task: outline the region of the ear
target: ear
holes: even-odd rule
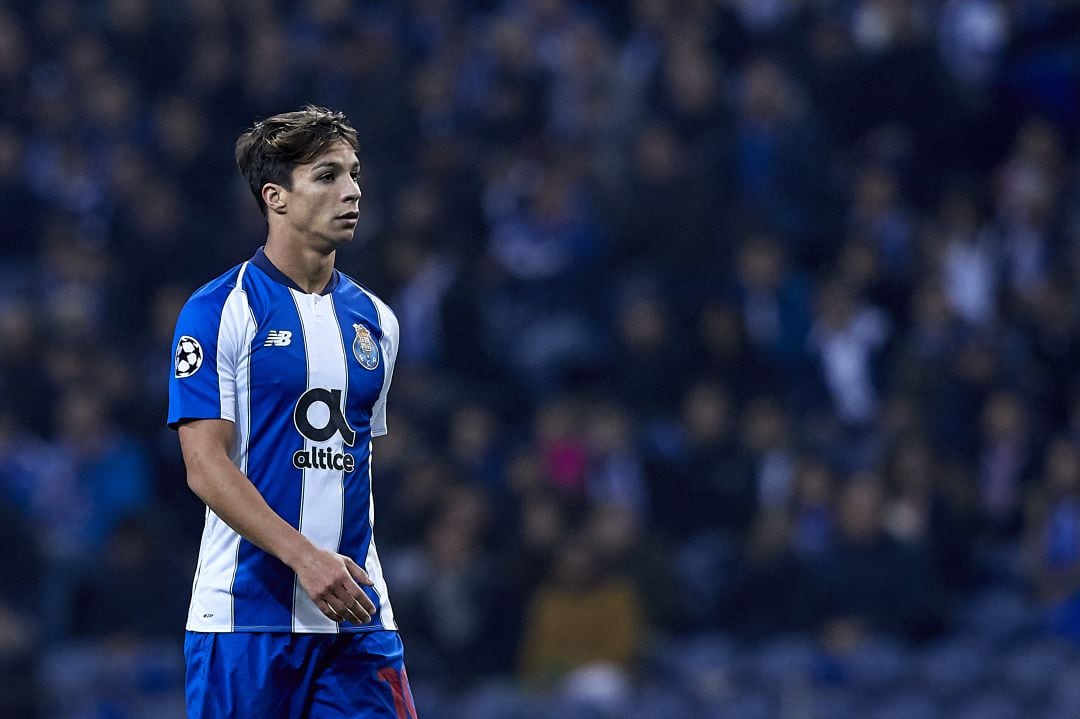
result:
[[[275,183],[265,183],[261,190],[261,195],[268,211],[278,214],[284,214],[286,207],[286,202],[287,190],[283,187]]]

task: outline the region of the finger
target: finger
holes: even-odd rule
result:
[[[376,606],[366,593],[361,592],[353,598],[368,615],[373,616],[376,611]]]
[[[359,597],[351,596],[345,603],[345,607],[347,611],[351,613],[356,623],[361,624],[366,624],[372,619],[374,608],[369,601],[364,601],[367,597],[360,592]]]
[[[338,597],[342,600],[345,605],[356,605],[370,616],[373,616],[376,610],[376,606],[364,591],[356,584],[352,582],[348,582],[344,589],[344,594],[338,593]]]
[[[370,618],[350,595],[341,600],[342,608],[342,614],[347,620],[356,624],[365,624]]]
[[[347,556],[344,556],[345,563],[350,573],[358,583],[367,586],[373,586],[374,582],[369,576],[364,568],[360,566],[351,558]]]
[[[340,615],[326,600],[320,600],[318,603],[319,608],[322,613],[334,622],[339,622],[343,620]]]
[[[356,603],[353,603],[352,605],[346,608],[350,621],[355,624],[360,625],[367,624],[371,618],[369,614],[360,609]]]
[[[336,621],[352,621],[356,618],[353,611],[347,606],[348,600],[343,600],[337,596],[331,596],[327,598],[327,602],[333,610],[336,616]]]
[[[362,612],[370,618],[373,617],[376,611],[376,607],[370,598],[365,594],[361,592],[353,597],[349,605],[350,607]]]
[[[335,593],[334,602],[335,606],[340,603],[342,610],[342,615],[351,621],[358,624],[364,624],[370,621],[371,613],[365,610],[364,606],[351,594],[349,589],[342,588]],[[352,590],[362,594],[357,586]]]

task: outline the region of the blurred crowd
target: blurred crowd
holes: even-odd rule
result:
[[[401,320],[401,352],[390,397],[389,435],[375,443],[374,480],[379,543],[419,702],[458,694],[496,677],[533,692],[637,678],[659,646],[678,653],[681,640],[714,631],[750,646],[780,635],[810,636],[828,653],[886,636],[913,647],[951,635],[964,602],[994,588],[1023,592],[1046,635],[1080,641],[1080,8],[1066,0],[636,0],[620,3],[561,0],[237,0],[8,0],[0,10],[0,368],[0,715],[65,715],[53,705],[70,667],[118,666],[132,656],[138,697],[172,692],[203,507],[187,489],[175,434],[164,427],[173,322],[185,298],[202,283],[253,255],[266,226],[232,162],[232,141],[256,119],[312,102],[344,111],[361,135],[361,225],[337,265],[384,297]],[[118,688],[81,716],[134,716],[136,701]],[[606,681],[581,670],[607,666]]]

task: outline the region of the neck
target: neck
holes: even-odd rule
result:
[[[325,253],[297,242],[278,237],[272,231],[266,240],[265,253],[267,257],[275,266],[304,291],[308,293],[319,293],[328,285],[332,278],[336,254],[336,249]]]

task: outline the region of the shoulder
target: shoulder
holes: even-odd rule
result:
[[[227,327],[235,331],[245,324],[244,320],[249,316],[246,306],[246,295],[242,292],[247,263],[242,263],[202,286],[191,295],[181,310],[177,323],[177,333],[193,337],[204,343],[220,336],[219,333]]]
[[[192,306],[223,305],[230,293],[236,288],[241,286],[241,277],[245,272],[247,263],[245,262],[232,268],[226,272],[195,290],[187,301],[186,306]]]
[[[363,295],[373,304],[378,314],[379,323],[383,331],[392,333],[396,335],[398,331],[398,320],[391,307],[372,291],[364,285],[345,273],[341,271],[341,279],[350,289]]]
[[[232,268],[218,277],[208,282],[193,292],[185,304],[182,313],[189,315],[220,314],[231,293],[237,289],[242,289],[242,279],[245,272],[247,263],[243,263]]]

